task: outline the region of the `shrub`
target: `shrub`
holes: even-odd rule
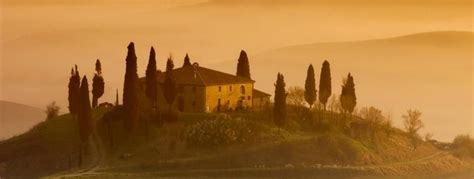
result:
[[[361,109],[359,114],[360,118],[356,118],[355,120],[351,122],[350,127],[350,136],[354,138],[361,139],[368,139],[374,142],[385,137],[389,137],[393,130],[392,124],[390,118],[383,115],[381,110],[373,107],[365,108],[367,107]],[[383,133],[386,136],[382,136]]]
[[[259,136],[262,127],[258,123],[240,118],[233,118],[225,114],[217,116],[216,118],[201,121],[189,126],[185,130],[184,137],[187,143],[191,145],[200,146],[215,146],[226,145],[236,143],[242,143],[251,141],[255,139]]]
[[[466,135],[460,135],[456,136],[452,143],[453,154],[457,157],[462,158],[474,158],[474,139],[470,137],[472,136]]]
[[[57,117],[59,113],[60,107],[56,105],[56,102],[54,101],[48,105],[47,106],[45,112],[47,115],[47,120]]]

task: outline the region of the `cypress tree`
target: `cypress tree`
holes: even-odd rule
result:
[[[119,104],[119,98],[118,89],[116,89],[116,97],[115,106],[118,106]]]
[[[236,75],[239,76],[251,79],[250,71],[249,62],[247,54],[244,50],[242,50],[238,59],[237,70],[237,71]]]
[[[331,95],[332,94],[331,83],[331,78],[330,65],[328,61],[324,61],[321,70],[320,78],[319,91],[319,101],[323,104],[324,108],[324,110],[326,110],[326,106],[328,99]]]
[[[72,115],[77,115],[79,104],[78,105],[79,95],[79,91],[81,80],[79,75],[79,71],[77,70],[77,66],[76,64],[74,69],[73,67],[71,70],[71,75],[69,80],[68,89],[68,97],[69,107],[68,105],[69,110]]]
[[[184,59],[184,62],[182,67],[191,66],[191,64],[190,59],[188,54],[187,53]]]
[[[149,100],[150,100],[153,109],[156,109],[157,101],[157,75],[156,56],[155,51],[153,47],[151,47],[148,64],[147,66],[146,73],[146,95]]]
[[[86,76],[84,76],[82,80],[80,88],[78,116],[80,137],[83,143],[87,142],[89,137],[92,132],[93,124],[92,122],[91,107],[89,96],[89,94],[88,81]]]
[[[173,70],[174,66],[173,62],[172,57],[169,57],[167,61],[167,63],[165,75],[165,80],[163,86],[164,87],[163,90],[164,96],[169,106],[169,110],[171,113],[171,107],[177,95],[177,89],[175,80],[173,74]]]
[[[312,107],[312,106],[316,100],[317,94],[316,95],[317,89],[316,91],[315,77],[314,70],[312,64],[310,64],[307,71],[307,74],[305,82],[305,90],[304,97],[305,95],[305,100],[309,105],[311,109]]]
[[[344,79],[342,87],[340,99],[341,105],[344,110],[350,114],[353,112],[357,102],[356,103],[355,85],[354,83],[353,76],[349,73],[346,79]]]
[[[277,78],[277,80],[275,84],[274,106],[274,111],[273,109],[274,117],[274,122],[277,126],[281,127],[285,124],[286,120],[286,100],[287,94],[285,88],[284,76],[282,74],[278,73]]]
[[[93,97],[92,106],[93,108],[97,107],[98,103],[98,99],[104,94],[104,90],[105,84],[102,74],[102,70],[100,61],[98,58],[96,61],[95,67],[96,65],[96,74],[95,74],[93,79],[93,83],[92,87],[93,87],[92,91]]]
[[[126,114],[127,118],[128,125],[126,125],[128,128],[133,130],[136,126],[138,121],[138,86],[137,63],[137,58],[135,54],[134,42],[131,42],[128,47],[128,51],[126,59],[126,69],[124,82],[123,97],[123,107]]]

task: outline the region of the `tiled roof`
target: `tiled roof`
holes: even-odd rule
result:
[[[243,77],[241,77],[221,72],[198,66],[200,65],[190,65],[192,66],[187,66],[179,68],[173,70],[173,75],[176,81],[176,84],[181,85],[195,85],[206,86],[222,84],[248,83],[253,83],[256,81]],[[165,72],[158,72],[157,77],[159,82],[163,84],[165,77]]]
[[[262,97],[266,97],[271,96],[271,95],[261,91],[254,89],[253,90],[253,97],[255,98]]]

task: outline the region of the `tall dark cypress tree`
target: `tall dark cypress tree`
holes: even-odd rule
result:
[[[332,94],[331,79],[330,65],[328,61],[324,61],[321,70],[320,78],[319,91],[319,101],[323,104],[324,108],[324,110],[326,110],[326,106],[328,99],[331,95]]]
[[[305,100],[309,105],[311,109],[312,107],[312,106],[316,100],[317,94],[316,95],[317,89],[316,91],[315,77],[314,70],[312,64],[310,64],[307,71],[307,74],[305,82],[305,90],[304,97],[305,95]]]
[[[281,127],[285,124],[286,120],[286,100],[287,94],[285,88],[286,85],[284,81],[284,77],[282,74],[278,73],[277,78],[275,85],[274,108],[273,112],[274,114],[274,121],[277,126]]]
[[[68,98],[69,106],[68,106],[70,113],[74,116],[76,116],[78,111],[79,106],[78,102],[79,98],[79,90],[81,81],[77,67],[77,65],[76,64],[74,69],[73,67],[71,70],[71,75],[69,80],[68,89]]]
[[[138,86],[137,63],[137,58],[135,54],[134,42],[131,42],[128,47],[128,51],[126,59],[126,69],[124,82],[123,101],[123,106],[124,110],[127,115],[127,120],[128,125],[126,125],[129,129],[133,130],[137,126],[139,113],[138,112]]]
[[[86,76],[84,76],[80,85],[80,87],[78,95],[78,118],[79,134],[80,138],[79,157],[79,165],[82,165],[82,159],[84,149],[86,149],[87,143],[91,134],[93,130],[93,124],[91,110],[91,106],[89,96],[88,80],[87,80]]]
[[[184,62],[182,67],[192,66],[191,65],[190,59],[188,54],[187,53],[184,59]]]
[[[92,124],[91,105],[89,95],[88,81],[86,76],[84,76],[82,80],[80,88],[79,103],[78,120],[79,118],[79,127],[80,137],[82,142],[87,142],[89,137],[92,132],[93,122]]]
[[[153,109],[156,109],[157,105],[157,75],[156,56],[155,51],[153,47],[151,47],[148,64],[147,66],[146,73],[146,95],[149,100],[151,104]]]
[[[173,75],[173,71],[174,65],[173,61],[171,57],[169,57],[167,61],[167,63],[165,75],[165,80],[163,86],[163,91],[165,99],[169,106],[169,112],[171,112],[171,107],[177,95],[177,89],[175,80]]]
[[[355,86],[353,78],[353,76],[349,73],[346,79],[344,79],[342,87],[340,99],[341,105],[344,110],[350,114],[353,112],[357,102],[356,101]]]
[[[247,54],[244,50],[242,50],[239,57],[237,67],[237,71],[236,75],[239,76],[251,79],[250,69],[249,64],[249,62]]]
[[[119,104],[119,98],[118,89],[116,89],[116,97],[115,106],[118,106]]]
[[[92,92],[93,96],[92,105],[93,108],[97,107],[98,103],[98,99],[104,94],[105,83],[102,75],[102,71],[101,64],[99,59],[97,59],[96,62],[95,67],[96,65],[95,71],[96,69],[96,74],[95,74],[93,79],[93,83],[92,88],[93,86]]]

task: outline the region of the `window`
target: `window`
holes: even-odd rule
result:
[[[232,86],[230,85],[229,87],[229,91],[233,92],[232,91]]]
[[[247,99],[250,100],[251,100],[251,96],[248,96]]]
[[[240,90],[240,92],[243,96],[245,93],[245,89],[244,85],[241,85]]]
[[[221,86],[219,86],[218,89],[219,92],[221,92]]]
[[[195,87],[194,85],[192,89],[192,90],[194,94],[197,90],[196,85]]]

